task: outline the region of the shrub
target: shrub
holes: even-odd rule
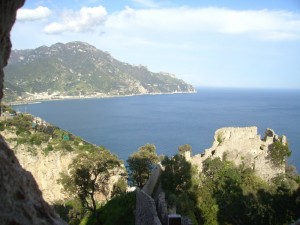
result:
[[[69,200],[66,202],[59,201],[54,203],[53,208],[54,206],[55,211],[59,214],[61,218],[67,222],[68,222],[69,225],[76,225],[80,224],[81,221],[84,216],[85,216],[86,212],[82,207],[81,203],[79,199],[72,199],[74,200]]]
[[[4,131],[5,128],[5,124],[1,122],[0,123],[0,131]]]
[[[126,193],[114,198],[108,202],[99,210],[100,220],[100,224],[107,225],[117,225],[115,224],[129,225],[134,224],[134,219],[135,201],[136,193],[134,192],[129,192],[131,193]],[[88,223],[86,224],[92,225],[95,223]]]
[[[41,145],[41,143],[46,142],[50,141],[49,140],[49,135],[42,133],[34,133],[36,134],[32,134],[29,141],[32,145]]]
[[[127,184],[125,180],[121,178],[113,185],[112,197],[118,196],[126,192],[127,186]]]
[[[280,142],[276,141],[270,147],[270,157],[273,164],[273,165],[277,166],[281,166],[285,161],[285,159],[291,155],[291,151],[289,149],[288,144],[285,144],[285,145]]]
[[[44,148],[44,152],[47,156],[48,154],[48,153],[54,150],[53,146],[50,144],[49,143],[45,149]]]

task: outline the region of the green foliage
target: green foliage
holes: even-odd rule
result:
[[[135,205],[136,196],[135,198],[135,192],[131,192],[127,193],[124,193],[112,199],[104,206],[99,209],[100,220],[101,224],[106,225],[130,225],[134,224],[135,219],[134,215]],[[89,223],[88,223],[88,225],[94,225]]]
[[[289,224],[300,216],[300,212],[297,208],[297,199],[299,194],[295,189],[291,189],[284,180],[290,180],[286,177],[278,178],[281,182],[274,184],[269,184],[263,181],[258,177],[254,173],[251,169],[240,167],[236,167],[232,162],[222,161],[218,158],[212,159],[209,158],[203,162],[203,173],[201,179],[200,191],[196,195],[198,196],[197,207],[201,216],[199,222],[206,224],[256,224],[260,225],[267,224]]]
[[[31,115],[25,114],[17,114],[17,115],[7,120],[6,123],[7,126],[12,126],[16,127],[19,131],[21,133],[22,133],[31,129],[31,125],[33,120],[33,118]]]
[[[276,166],[280,166],[285,162],[286,158],[290,156],[291,155],[291,151],[289,149],[288,144],[285,144],[285,145],[278,141],[275,141],[270,147],[270,156],[272,163]]]
[[[178,197],[176,205],[176,211],[180,214],[189,217],[194,225],[197,225],[197,220],[194,212],[195,208],[195,203],[190,197],[187,193],[181,193]]]
[[[18,145],[25,144],[26,149],[35,155],[40,151],[47,155],[50,152],[55,150],[56,151],[68,152],[75,151],[82,152],[80,151],[92,152],[97,151],[103,148],[91,144],[86,142],[80,138],[75,136],[70,133],[59,128],[48,124],[44,125],[38,125],[34,119],[32,115],[26,114],[17,114],[17,115],[6,120],[0,122],[0,130],[5,129],[12,132],[15,132],[17,136],[14,141],[16,141]]]
[[[42,133],[35,133],[31,135],[30,136],[29,142],[33,145],[41,145],[43,143],[47,143],[49,140],[50,136],[46,134]]]
[[[11,114],[16,114],[16,112],[12,107],[5,104],[0,103],[0,108],[2,108],[2,111],[5,112],[7,111]]]
[[[50,144],[48,144],[46,148],[44,150],[45,155],[46,155],[50,154],[48,153],[54,150],[53,146]]]
[[[178,147],[179,154],[183,155],[185,152],[190,151],[191,153],[192,149],[191,145],[187,144],[183,145]]]
[[[6,78],[5,84],[10,90],[5,89],[5,99],[12,99],[22,95],[25,92],[36,93],[52,91],[52,93],[58,91],[65,95],[80,95],[78,94],[88,95],[97,93],[107,93],[115,95],[120,94],[137,94],[141,93],[138,87],[133,89],[130,80],[135,80],[150,92],[159,92],[164,93],[178,91],[186,91],[193,90],[192,86],[177,78],[161,73],[156,73],[150,72],[147,68],[140,66],[133,66],[114,59],[108,54],[96,49],[92,46],[88,46],[84,43],[76,42],[64,44],[56,44],[47,49],[39,48],[37,52],[47,52],[53,50],[56,52],[55,56],[50,54],[41,54],[28,60],[28,55],[36,55],[37,50],[15,51],[16,58],[24,57],[23,63],[11,59],[10,64],[5,68]],[[79,54],[73,51],[74,48],[86,49]],[[88,76],[83,76],[78,80],[76,74],[88,74]],[[97,66],[101,63],[101,67]],[[62,61],[57,60],[62,58]]]
[[[219,145],[223,142],[222,135],[220,134],[217,135],[217,140],[219,143]]]
[[[0,131],[4,131],[5,129],[5,123],[1,122],[0,123]]]
[[[152,168],[153,168],[154,164],[158,162],[158,157],[156,153],[156,147],[152,144],[147,144],[141,147],[140,147],[138,151],[130,155],[127,161],[129,169],[129,175],[132,180],[139,188],[143,187],[150,176]]]
[[[78,225],[87,213],[84,208],[83,208],[79,199],[71,199],[73,200],[69,200],[66,202],[59,201],[54,203],[53,206],[55,210],[60,216],[60,217],[70,225]]]
[[[187,162],[184,156],[178,154],[170,158],[166,156],[162,162],[162,163],[165,168],[161,176],[161,181],[163,188],[166,192],[167,201],[169,206],[176,206],[178,212],[183,215],[188,216],[192,220],[193,224],[197,224],[197,221],[195,213],[196,202],[195,197],[193,191],[194,186],[196,183],[194,178],[197,174],[193,168],[190,162]]]
[[[71,145],[69,141],[61,140],[61,141],[58,147],[59,148],[68,152],[70,152],[74,150]]]
[[[123,178],[119,178],[119,180],[113,185],[113,189],[111,195],[112,197],[119,196],[125,193],[127,189],[127,183],[125,179]]]
[[[104,194],[104,196],[108,196],[108,183],[109,179],[112,174],[112,169],[119,168],[120,166],[120,162],[115,155],[113,155],[105,149],[100,150],[89,153],[84,152],[77,155],[77,156],[69,166],[70,174],[62,173],[59,181],[63,186],[65,191],[69,193],[75,197],[79,198],[84,208],[85,208],[95,213],[97,207],[96,202],[94,197],[96,192],[100,192]]]
[[[128,193],[124,193],[114,198],[109,201],[103,206],[93,213],[88,216],[86,216],[81,220],[80,225],[99,225],[97,224],[106,225],[133,225],[135,221],[135,217],[134,216],[136,195],[135,192],[130,192]]]
[[[190,163],[186,161],[184,157],[180,155],[175,155],[175,156],[171,158],[167,157],[162,161],[162,165],[165,167],[165,171],[162,173],[161,180],[163,187],[166,192],[168,192],[176,194],[183,193],[191,188],[192,184],[192,167]]]
[[[55,130],[54,128],[53,135],[53,136],[58,138],[61,139],[62,139],[65,132],[62,130],[58,128],[56,128]]]

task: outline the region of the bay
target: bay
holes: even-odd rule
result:
[[[86,140],[97,145],[102,145],[117,155],[121,160],[126,160],[130,154],[146,143],[154,143],[159,154],[170,155],[176,154],[179,145],[188,144],[192,146],[193,154],[199,154],[212,145],[214,132],[221,127],[230,127],[257,126],[262,138],[266,128],[273,128],[277,134],[287,136],[292,154],[290,162],[300,169],[300,90],[227,89],[215,88],[198,88],[197,93],[193,94],[149,95],[95,99],[86,99],[51,101],[46,101],[39,104],[33,104],[14,106],[17,111],[27,112],[42,118],[48,122],[81,137]]]

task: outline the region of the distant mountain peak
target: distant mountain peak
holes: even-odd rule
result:
[[[36,93],[41,99],[71,97],[94,97],[144,94],[163,93],[196,92],[192,86],[168,73],[155,73],[151,72],[144,66],[134,66],[114,59],[109,53],[102,51],[87,43],[78,41],[74,41],[65,44],[59,43],[54,44],[49,47],[42,46],[35,49],[19,50],[13,50],[11,56],[9,63],[5,70],[6,76],[6,82],[10,88],[15,87],[19,90],[15,97],[28,99],[33,97]],[[29,93],[29,96],[24,94],[20,95],[20,93]],[[15,93],[11,89],[8,93]]]

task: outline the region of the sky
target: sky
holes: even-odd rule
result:
[[[95,46],[99,49],[108,52],[115,58],[121,61],[136,65],[143,65],[153,72],[166,72],[174,74],[179,78],[199,87],[275,88],[300,89],[300,0],[152,0],[27,0],[24,6],[18,10],[17,19],[11,34],[13,49],[30,49],[45,45],[50,46],[58,42],[65,43],[73,41],[83,41]]]

